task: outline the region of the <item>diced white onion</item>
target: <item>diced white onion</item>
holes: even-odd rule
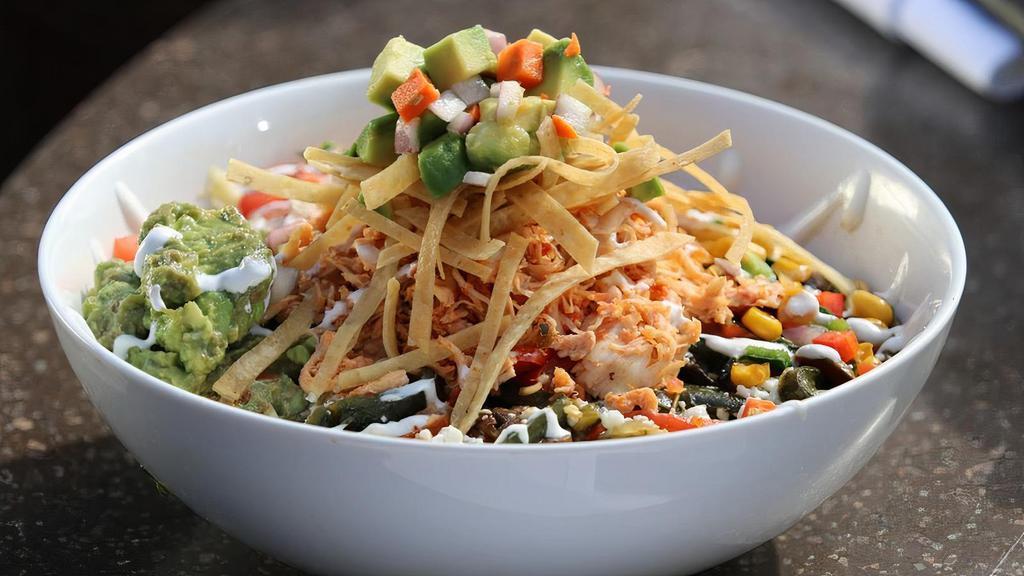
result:
[[[490,44],[492,51],[496,54],[500,53],[507,45],[507,41],[506,36],[502,33],[486,29],[484,29],[485,34]]]
[[[560,94],[556,101],[556,106],[554,114],[559,116],[565,120],[579,133],[585,132],[588,126],[592,113],[590,108],[578,100],[566,94]]]
[[[451,89],[468,107],[488,97],[490,93],[490,89],[480,76],[478,75],[453,85]]]
[[[499,123],[509,123],[514,119],[522,100],[524,92],[524,88],[516,81],[504,81],[499,83],[498,100],[496,114],[496,118]]]
[[[500,86],[501,82],[493,82],[489,88],[489,93],[491,98],[497,98],[499,94]]]
[[[418,133],[420,122],[420,118],[416,118],[407,123],[400,118],[396,122],[395,143],[395,152],[398,154],[413,153],[417,153],[420,148],[419,137]]]
[[[827,331],[824,327],[812,324],[786,328],[783,332],[783,336],[798,346],[804,346],[813,343],[813,340],[822,334]]]
[[[461,135],[466,134],[475,123],[473,116],[467,112],[461,111],[448,123],[447,130],[450,132]]]
[[[460,112],[464,111],[467,106],[452,90],[445,90],[440,97],[429,105],[427,108],[445,122],[449,122]]]
[[[474,171],[468,171],[464,176],[463,183],[474,186],[483,187],[485,188],[492,174],[484,172]]]

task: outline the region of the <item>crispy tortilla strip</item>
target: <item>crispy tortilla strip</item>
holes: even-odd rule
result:
[[[365,384],[351,391],[350,396],[371,395],[375,395],[397,387],[405,385],[409,383],[408,374],[403,370],[396,370],[386,374],[380,378]]]
[[[536,133],[539,144],[539,154],[554,160],[563,160],[561,145],[560,141],[555,130],[553,122],[550,116],[546,116],[542,121]],[[545,171],[541,179],[541,187],[545,189],[552,187],[557,182],[558,176],[555,172]]]
[[[460,430],[467,431],[475,421],[489,393],[495,384],[504,362],[520,339],[546,307],[572,286],[585,280],[623,266],[659,259],[673,251],[681,249],[694,238],[684,234],[663,232],[596,259],[593,269],[589,273],[578,265],[550,277],[547,284],[535,292],[519,309],[515,318],[489,355],[481,370],[481,376],[473,391],[464,390],[462,394],[472,393],[472,399],[465,413],[453,414],[452,421]]]
[[[341,325],[335,333],[315,376],[309,383],[309,388],[303,387],[306,392],[319,396],[331,389],[331,384],[343,361],[352,349],[364,324],[370,319],[380,306],[385,297],[388,280],[394,277],[396,267],[392,265],[374,272],[369,285],[364,290]]]
[[[229,181],[225,171],[219,167],[215,166],[211,166],[208,171],[204,191],[209,198],[213,206],[218,208],[226,206],[237,206],[242,194],[241,187],[234,183]]]
[[[539,224],[586,270],[591,270],[595,261],[599,242],[570,212],[534,183],[528,182],[513,190],[509,196],[514,204],[527,213]]]
[[[400,283],[397,278],[391,277],[387,283],[385,300],[384,302],[382,335],[383,343],[387,357],[392,358],[398,356],[399,352],[396,326],[397,322],[397,313],[399,301],[399,297]]]
[[[757,222],[754,229],[754,237],[760,244],[768,246],[774,245],[781,248],[786,256],[815,268],[821,275],[843,293],[848,294],[852,293],[856,287],[853,281],[846,277],[829,265],[819,259],[806,249],[770,225]]]
[[[624,141],[629,138],[632,134],[635,134],[635,129],[639,122],[639,116],[636,114],[627,114],[624,118],[617,123],[614,128],[609,137],[610,141],[615,142]]]
[[[389,372],[396,370],[404,370],[408,372],[414,372],[452,356],[451,349],[441,344],[436,340],[432,340],[428,348],[416,349],[396,357],[378,361],[372,365],[343,372],[338,376],[335,382],[335,390],[344,391],[357,387],[361,384],[381,377]],[[463,351],[474,348],[479,340],[483,327],[483,322],[466,328],[446,337],[448,341]],[[501,326],[507,325],[511,318],[505,316]]]
[[[344,185],[332,182],[324,183],[310,182],[282,174],[277,174],[251,165],[236,159],[231,159],[228,164],[227,177],[230,181],[239,183],[265,193],[286,198],[308,202],[330,205],[335,205],[345,189]]]
[[[622,107],[589,84],[580,78],[566,93],[585,104],[598,115],[605,118],[621,113]]]
[[[330,228],[347,215],[340,209],[350,200],[357,197],[360,191],[359,186],[350,183],[346,185],[345,190],[339,198],[332,211],[325,228]]]
[[[533,222],[533,218],[529,213],[524,211],[517,206],[513,204],[500,209],[495,212],[492,218],[492,231],[495,236],[503,236],[508,233],[519,229]]]
[[[427,346],[431,338],[435,277],[442,233],[453,203],[460,193],[462,188],[457,188],[442,201],[431,205],[427,223],[424,230],[418,255],[407,345],[411,347],[420,347]]]
[[[659,161],[658,150],[652,146],[641,146],[627,151],[618,155],[618,168],[602,182],[593,186],[587,186],[568,181],[559,184],[548,190],[549,194],[568,209],[576,208],[624,189],[624,184],[657,165]]]
[[[397,263],[404,258],[416,253],[416,249],[410,247],[403,244],[394,244],[381,250],[378,256],[377,267],[378,269],[390,264]]]
[[[620,122],[636,108],[642,99],[642,94],[636,94],[625,106],[603,118],[590,129],[594,132],[609,135],[613,132],[617,124]],[[621,140],[611,139],[610,142],[617,142]]]
[[[223,398],[232,402],[239,401],[256,378],[291,347],[297,341],[308,332],[317,310],[321,306],[320,298],[307,294],[302,303],[291,312],[287,319],[268,336],[234,362],[214,384],[212,389]]]
[[[355,228],[363,224],[358,220],[348,215],[344,215],[316,238],[293,258],[285,263],[290,267],[302,270],[307,270],[313,267],[327,249],[346,241],[352,234]]]
[[[332,174],[351,181],[359,182],[373,176],[381,171],[381,169],[364,163],[359,158],[325,150],[319,147],[307,147],[303,154],[308,163],[322,172]]]
[[[355,201],[351,201],[344,207],[345,211],[362,222],[405,245],[419,252],[422,239],[420,235],[373,211],[368,210]],[[490,278],[492,271],[490,267],[452,252],[442,246],[439,251],[442,262],[483,279]]]
[[[403,192],[403,195],[415,198],[427,204],[432,204],[439,200],[432,196],[427,190],[422,181],[417,181]],[[452,214],[461,217],[464,213],[467,206],[467,198],[463,194],[455,203],[452,208]]]
[[[361,182],[360,187],[366,208],[372,210],[378,208],[407,189],[420,178],[416,154],[404,154],[379,173]]]
[[[452,420],[457,421],[456,417],[465,417],[472,404],[474,392],[479,385],[482,368],[488,358],[497,338],[502,318],[510,300],[510,294],[513,280],[529,244],[528,240],[521,236],[512,234],[502,256],[495,282],[492,289],[485,318],[481,324],[483,328],[471,365],[470,372],[463,384],[463,391],[460,395],[452,412]]]
[[[504,242],[493,238],[487,242],[482,242],[478,239],[463,232],[453,226],[446,226],[441,237],[441,245],[450,249],[454,252],[474,260],[488,260],[504,247]],[[412,207],[396,211],[396,215],[408,221],[420,230],[426,228],[429,211],[422,207]]]
[[[742,216],[742,220],[734,241],[725,255],[725,259],[738,264],[746,252],[752,238],[755,221],[751,208],[745,198],[732,194],[711,175],[695,164],[683,167],[685,171],[703,184],[726,204]]]

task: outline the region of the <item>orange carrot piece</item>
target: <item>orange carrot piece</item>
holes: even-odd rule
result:
[[[577,35],[573,32],[569,43],[566,47],[563,53],[567,58],[573,58],[571,57],[579,56],[581,52],[581,47]]]
[[[123,236],[114,239],[113,248],[113,257],[128,262],[134,261],[136,253],[138,249],[138,242],[136,236]]]
[[[392,92],[391,98],[396,110],[401,117],[403,121],[409,122],[417,117],[432,103],[440,97],[440,93],[433,85],[430,80],[420,69],[416,68],[412,72],[407,80]]]
[[[578,135],[570,123],[558,115],[553,115],[551,116],[556,133],[561,138],[565,138],[570,139],[579,137]]]
[[[524,88],[530,88],[539,85],[543,78],[543,45],[523,38],[505,47],[498,56],[497,79],[501,81],[512,80],[519,82]]]
[[[480,118],[480,109],[479,104],[473,104],[468,111],[471,116],[475,122],[479,122]]]

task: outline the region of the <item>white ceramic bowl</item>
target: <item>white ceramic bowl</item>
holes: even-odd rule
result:
[[[621,100],[642,92],[641,127],[675,150],[688,148],[726,128],[734,130],[735,150],[709,165],[749,198],[760,220],[783,224],[852,178],[869,193],[862,226],[849,233],[838,227],[839,211],[826,219],[808,247],[850,275],[882,288],[890,284],[904,255],[909,266],[895,306],[904,319],[921,304],[935,301],[931,322],[902,353],[864,377],[803,403],[789,403],[766,415],[684,433],[617,441],[545,446],[451,446],[350,434],[264,417],[191,395],[125,364],[95,341],[77,313],[81,291],[91,284],[91,242],[107,247],[114,236],[128,234],[113,194],[115,181],[124,181],[150,209],[167,200],[198,200],[207,168],[235,156],[257,164],[285,161],[306,145],[330,139],[347,144],[367,119],[380,113],[363,98],[369,72],[355,71],[301,80],[235,97],[183,116],[132,141],[95,166],[72,187],[54,211],[43,234],[39,254],[40,279],[61,344],[92,402],[131,453],[193,510],[255,548],[303,569],[322,574],[682,574],[720,563],[778,535],[832,494],[866,463],[897,424],[927,378],[943,346],[964,285],[966,264],[961,236],[945,207],[921,180],[880,149],[822,120],[759,98],[696,82],[639,72],[600,69]]]

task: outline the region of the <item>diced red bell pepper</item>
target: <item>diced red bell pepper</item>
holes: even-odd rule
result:
[[[845,297],[843,294],[834,292],[823,291],[817,294],[817,299],[820,305],[828,310],[835,316],[842,318],[845,308]]]
[[[857,351],[858,343],[855,333],[851,330],[844,331],[829,331],[822,334],[812,340],[813,344],[818,344],[830,347],[836,350],[843,362],[850,362],[855,356]]]
[[[753,397],[748,397],[740,411],[739,418],[743,418],[772,411],[772,410],[776,409],[776,405],[769,400],[760,399]]]
[[[238,209],[244,217],[249,218],[251,214],[261,207],[269,203],[285,199],[258,191],[252,191],[243,195],[239,202]]]
[[[700,427],[685,420],[671,414],[657,413],[650,410],[638,410],[628,412],[623,416],[630,417],[640,415],[649,419],[660,428],[672,432],[687,430]]]
[[[407,80],[397,87],[390,97],[396,109],[404,122],[410,122],[421,114],[432,103],[440,97],[440,93],[434,86],[426,75],[419,68],[415,68]]]
[[[113,257],[128,262],[134,261],[138,248],[138,241],[136,236],[124,236],[115,238],[113,245]]]

